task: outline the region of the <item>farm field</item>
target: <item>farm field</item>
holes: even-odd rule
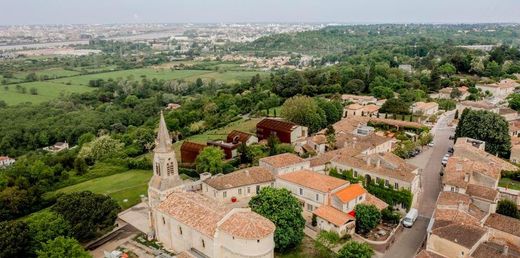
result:
[[[76,71],[66,70],[62,68],[49,68],[51,69],[47,69],[36,71],[34,71],[34,72],[38,77],[45,76],[46,76],[51,79],[62,77],[71,76],[75,76],[80,74],[80,72]],[[14,77],[21,80],[25,80],[28,74],[32,73],[33,71],[24,71],[23,72],[19,72],[14,74]]]
[[[209,80],[214,79],[218,81],[229,83],[234,83],[243,80],[249,80],[250,78],[258,73],[263,73],[265,72],[249,71],[225,71],[221,72],[210,70],[174,70],[158,68],[139,68],[141,69],[136,69],[110,72],[104,73],[85,75],[64,78],[53,80],[53,82],[62,83],[68,83],[76,85],[83,85],[87,86],[90,80],[101,79],[107,80],[108,79],[122,79],[129,78],[138,79],[143,76],[145,76],[149,79],[155,78],[161,80],[183,79],[187,81],[194,81],[198,78],[205,80]]]
[[[176,153],[177,160],[180,160],[180,148],[183,142],[186,140],[198,143],[205,143],[209,140],[225,140],[228,133],[234,130],[237,130],[245,132],[254,133],[257,124],[262,118],[251,118],[249,119],[241,119],[237,121],[231,123],[224,127],[212,130],[207,131],[201,134],[191,136],[183,140],[174,143],[173,146]]]
[[[119,203],[124,210],[140,202],[140,195],[146,195],[147,193],[148,182],[152,175],[152,171],[144,170],[129,170],[129,171],[109,176],[96,178],[74,185],[59,189],[54,193],[67,193],[83,191],[91,191],[95,193],[109,195]],[[123,201],[127,198],[127,202]]]
[[[81,93],[88,92],[95,89],[87,86],[79,85],[66,85],[61,83],[57,83],[50,81],[39,81],[35,82],[25,83],[5,85],[0,88],[0,100],[4,101],[9,105],[15,105],[20,103],[29,102],[35,104],[43,102],[52,100],[58,97],[63,94],[66,95],[72,93]],[[26,93],[22,93],[17,91],[16,86],[19,85],[26,88]],[[36,88],[38,95],[30,95],[30,88]]]

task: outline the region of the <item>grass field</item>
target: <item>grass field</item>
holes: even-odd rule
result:
[[[499,186],[515,190],[520,190],[520,182],[518,181],[513,180],[509,178],[501,178],[499,182]]]
[[[209,80],[214,79],[218,81],[229,83],[238,82],[242,80],[249,80],[250,78],[258,73],[265,74],[264,72],[248,71],[230,71],[220,72],[209,70],[174,70],[158,68],[140,68],[142,69],[137,69],[118,71],[103,73],[77,76],[64,78],[53,80],[54,82],[65,83],[69,83],[75,85],[88,85],[90,80],[101,79],[121,79],[132,78],[138,80],[143,76],[145,76],[150,79],[155,78],[164,80],[183,79],[187,81],[194,81],[198,78],[205,80]]]
[[[241,119],[237,121],[231,123],[224,127],[212,130],[207,131],[201,134],[191,136],[184,140],[174,143],[173,146],[176,153],[176,157],[180,160],[180,149],[182,142],[186,140],[199,143],[205,143],[209,140],[225,140],[228,133],[234,130],[237,130],[245,132],[254,133],[255,131],[256,125],[262,118],[252,118],[250,119]]]
[[[13,105],[26,102],[30,102],[34,104],[55,99],[56,98],[63,94],[66,95],[72,93],[81,93],[91,91],[94,89],[86,86],[80,85],[66,85],[61,83],[57,83],[50,81],[39,81],[37,82],[23,83],[1,86],[0,91],[0,100],[4,100],[8,105]],[[21,93],[16,90],[16,85],[19,85],[26,88],[26,94]],[[36,88],[38,93],[37,95],[30,95],[30,88]],[[8,87],[8,90],[5,90],[5,87]]]
[[[152,171],[144,170],[129,170],[129,171],[109,176],[97,178],[57,190],[56,193],[67,193],[83,191],[91,191],[95,193],[108,195],[117,201],[124,210],[140,202],[140,195],[147,195],[147,185],[152,175]]]
[[[38,77],[41,76],[47,76],[51,79],[62,77],[79,75],[80,73],[77,71],[66,70],[62,68],[49,68],[51,69],[46,69],[35,71],[34,72]],[[29,74],[33,71],[22,71],[24,72],[19,72],[14,74],[14,77],[19,79],[21,80],[25,80],[28,74]]]

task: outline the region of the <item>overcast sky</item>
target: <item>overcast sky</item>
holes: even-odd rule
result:
[[[0,0],[0,25],[25,24],[69,24],[88,23],[92,24],[109,23],[170,22],[174,23],[199,22],[311,22],[368,23],[471,23],[498,22],[520,22],[520,0]]]

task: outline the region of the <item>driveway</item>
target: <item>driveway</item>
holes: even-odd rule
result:
[[[413,257],[425,239],[427,226],[434,210],[436,201],[441,188],[441,179],[440,175],[441,167],[441,160],[453,143],[448,137],[454,134],[454,128],[448,126],[449,121],[453,120],[454,112],[449,112],[440,117],[438,121],[431,131],[434,136],[433,142],[434,146],[426,150],[419,155],[406,161],[420,168],[421,184],[421,192],[417,202],[414,206],[419,210],[419,217],[412,228],[406,229],[401,233],[399,238],[385,254],[384,257],[395,258],[404,258]]]

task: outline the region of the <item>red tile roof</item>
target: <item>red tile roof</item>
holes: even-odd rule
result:
[[[288,173],[278,176],[278,178],[288,182],[296,184],[304,187],[316,190],[326,193],[345,185],[349,184],[348,181],[333,177],[317,173],[312,171],[306,170],[302,170],[294,172]]]
[[[348,214],[340,211],[328,205],[322,205],[322,206],[315,210],[313,213],[317,216],[324,219],[329,222],[339,227],[345,224],[349,221],[355,220],[355,218]]]
[[[256,128],[266,128],[271,130],[289,133],[293,131],[297,125],[291,122],[276,119],[266,118],[265,118],[257,124]]]

